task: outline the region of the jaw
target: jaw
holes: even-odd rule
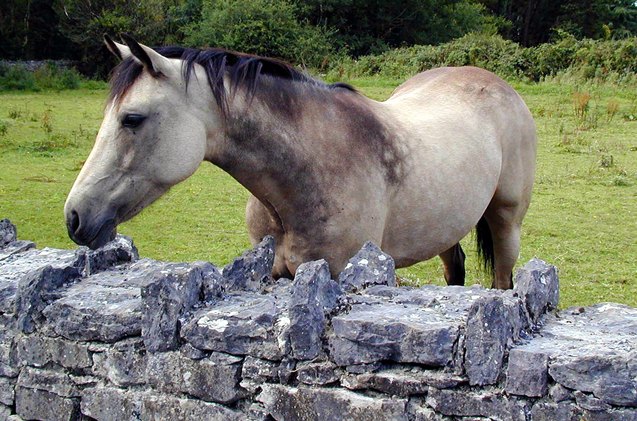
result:
[[[78,245],[87,246],[94,250],[100,248],[115,238],[117,232],[116,229],[118,225],[131,219],[166,192],[168,188],[161,188],[157,187],[137,194],[138,198],[130,198],[132,192],[122,192],[119,199],[100,200],[82,195],[69,194],[65,207],[68,235]],[[123,198],[130,199],[125,201]],[[118,201],[121,205],[117,205]]]

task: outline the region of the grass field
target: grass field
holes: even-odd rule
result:
[[[513,84],[526,101],[535,116],[539,135],[538,167],[533,201],[523,227],[521,264],[536,256],[560,268],[562,307],[608,301],[637,305],[637,90],[619,86],[576,85],[567,81],[556,80],[537,84]],[[10,218],[18,227],[20,238],[36,241],[40,247],[72,248],[76,246],[67,238],[62,211],[65,198],[90,149],[100,124],[106,90],[85,90],[41,93],[0,93],[0,218]],[[178,186],[132,221],[120,226],[119,231],[134,238],[142,256],[174,261],[207,260],[222,266],[249,246],[243,215],[247,191],[226,174],[209,164],[203,164],[195,176]],[[443,283],[439,260],[433,260],[399,271],[407,284]],[[349,81],[374,99],[385,99],[400,81],[365,79]],[[463,243],[468,255],[467,283],[488,283],[479,269],[471,234]]]

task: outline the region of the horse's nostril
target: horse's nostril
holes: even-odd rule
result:
[[[75,234],[77,231],[79,227],[80,223],[80,219],[78,213],[74,210],[72,210],[70,214],[70,218],[67,222],[69,231],[71,234]]]

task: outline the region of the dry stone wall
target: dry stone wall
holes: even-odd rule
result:
[[[368,242],[335,281],[324,260],[302,264],[293,280],[273,281],[269,275],[274,256],[274,243],[270,237],[221,270],[209,263],[169,263],[139,258],[132,241],[122,236],[97,251],[38,249],[30,242],[17,240],[15,227],[4,219],[0,225],[0,420],[385,420],[637,420],[637,309],[608,303],[556,312],[559,290],[557,268],[534,258],[517,273],[514,290],[502,292],[476,287],[396,287],[393,259]]]

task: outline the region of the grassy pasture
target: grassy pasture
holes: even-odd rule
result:
[[[536,118],[539,138],[538,164],[534,197],[523,228],[521,264],[536,256],[558,266],[561,278],[561,306],[582,305],[603,301],[614,301],[637,306],[637,91],[622,86],[577,85],[568,81],[555,80],[538,84],[515,84]],[[40,247],[75,248],[66,235],[62,212],[64,200],[91,147],[100,124],[106,89],[76,91],[0,94],[0,218],[8,218],[17,224],[20,238],[36,241]],[[243,215],[248,192],[226,174],[209,164],[203,164],[193,177],[172,189],[168,194],[133,220],[119,227],[119,231],[133,237],[143,256],[172,261],[208,260],[222,266],[249,246]],[[438,258],[400,271],[405,284],[433,283],[442,284],[442,272]],[[388,97],[399,81],[379,79],[361,79],[349,81],[367,95],[379,100]],[[467,254],[467,283],[488,284],[476,261],[472,235],[462,241]]]

